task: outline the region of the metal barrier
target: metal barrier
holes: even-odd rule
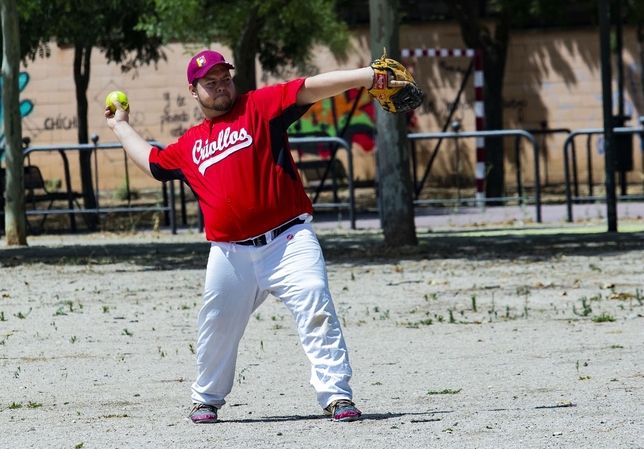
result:
[[[549,186],[548,173],[548,164],[546,140],[545,141],[547,135],[562,133],[569,134],[572,132],[570,129],[564,128],[549,129],[545,127],[545,122],[541,123],[543,127],[539,129],[524,129],[534,136],[541,135],[542,141],[542,146],[544,150],[544,171],[545,179],[544,186]],[[521,136],[517,136],[515,143],[516,178],[517,186],[517,191],[521,197],[523,191],[521,174],[520,141]],[[574,147],[573,149],[573,156],[574,154]]]
[[[343,203],[339,202],[333,203],[314,203],[313,207],[328,207],[349,208],[349,217],[351,229],[356,230],[354,181],[353,176],[353,163],[351,145],[344,139],[337,137],[313,137],[309,138],[303,137],[294,137],[289,139],[289,143],[292,147],[301,144],[307,144],[330,143],[336,144],[347,151],[347,177],[349,196],[349,203]]]
[[[65,152],[71,150],[80,151],[88,151],[114,149],[123,149],[122,145],[116,142],[112,143],[97,144],[98,136],[92,136],[93,144],[57,145],[47,145],[27,146],[23,151],[23,157],[28,158],[32,153],[58,151],[63,159],[66,192],[69,196],[68,209],[28,210],[25,214],[30,215],[70,214],[72,232],[76,232],[76,226],[74,218],[74,214],[88,214],[134,212],[155,211],[161,211],[166,213],[166,218],[171,228],[172,233],[176,234],[174,181],[169,181],[170,191],[169,199],[165,198],[164,206],[128,207],[112,207],[100,208],[99,199],[97,151],[94,155],[94,170],[96,201],[96,208],[90,209],[77,209],[73,207],[71,184],[71,178],[68,160]],[[150,145],[163,149],[165,146],[155,141],[147,141]],[[166,195],[165,182],[163,184],[164,198]],[[127,158],[125,162],[127,172]]]
[[[534,136],[530,133],[524,130],[501,130],[497,131],[456,132],[436,133],[416,133],[408,134],[408,139],[412,141],[426,139],[435,139],[450,138],[454,139],[470,137],[496,137],[519,136],[527,138],[531,143],[533,147],[535,187],[534,197],[524,198],[530,200],[534,199],[536,210],[536,222],[542,222],[541,207],[538,147]],[[474,201],[483,202],[517,200],[517,198],[511,197],[501,197],[499,198],[483,198],[451,200],[450,202],[456,202],[461,203]],[[413,204],[427,204],[448,202],[444,200],[415,200]]]
[[[594,128],[592,129],[583,129],[572,132],[566,139],[563,146],[565,184],[567,219],[568,222],[573,222],[572,205],[572,201],[601,201],[606,200],[606,196],[592,196],[592,187],[590,190],[591,195],[587,196],[579,196],[578,192],[573,196],[571,192],[570,183],[569,161],[568,148],[570,147],[574,149],[574,137],[581,135],[588,135],[587,149],[588,153],[588,159],[590,162],[590,136],[597,134],[604,134],[604,128]],[[632,128],[634,127],[617,127],[613,129],[613,133],[618,134],[629,134],[644,133],[644,127]],[[617,195],[616,199],[620,200],[627,199],[644,199],[644,195]],[[575,177],[575,187],[577,186],[576,179],[576,163],[573,174]],[[589,179],[591,177],[589,165]]]

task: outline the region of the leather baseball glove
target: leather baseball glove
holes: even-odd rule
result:
[[[376,60],[370,65],[374,71],[374,78],[373,85],[368,91],[381,105],[384,110],[391,113],[402,113],[415,109],[421,105],[424,99],[424,95],[407,69],[400,63],[392,59],[386,58],[386,48],[382,57]]]

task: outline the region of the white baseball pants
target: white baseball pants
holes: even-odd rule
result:
[[[225,397],[232,391],[239,343],[252,314],[265,300],[269,293],[282,300],[294,317],[302,346],[311,364],[311,383],[317,394],[317,399],[322,409],[336,399],[352,399],[352,391],[348,384],[352,374],[347,350],[328,286],[327,271],[320,246],[310,223],[292,226],[265,246],[257,247],[217,242],[212,242],[208,261],[204,291],[204,302],[198,316],[197,360],[198,374],[192,388],[192,401],[222,407],[225,403]]]

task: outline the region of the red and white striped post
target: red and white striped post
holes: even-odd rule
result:
[[[474,50],[474,59],[475,69],[474,76],[475,98],[476,131],[482,131],[485,129],[484,118],[484,107],[483,88],[484,84],[483,59],[481,50]],[[485,178],[486,174],[485,159],[485,139],[482,137],[476,137],[476,165],[475,174],[477,187],[476,198],[479,206],[483,206],[485,195]]]
[[[401,49],[401,57],[467,57],[474,58],[474,77],[475,99],[474,107],[476,132],[485,130],[484,117],[484,108],[483,91],[484,85],[483,62],[483,56],[481,50],[473,49]],[[485,139],[482,137],[476,137],[476,166],[475,170],[476,184],[477,189],[476,194],[477,203],[480,207],[484,204],[485,194],[485,177],[486,173],[485,164],[485,152],[484,147]]]

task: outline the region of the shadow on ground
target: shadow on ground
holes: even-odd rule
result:
[[[583,256],[608,255],[644,249],[644,233],[595,233],[583,234],[577,233],[481,236],[442,234],[431,234],[419,235],[419,245],[399,248],[386,248],[381,234],[362,234],[349,232],[344,234],[321,235],[320,240],[327,262],[354,263],[394,263],[398,260],[415,259],[449,259],[454,258],[476,260],[542,260],[554,257],[578,255]],[[144,243],[117,241],[99,245],[70,243],[71,244],[59,246],[38,246],[0,249],[0,265],[4,267],[35,263],[70,265],[102,264],[126,262],[144,266],[152,270],[205,269],[209,246],[208,242],[166,242]]]
[[[274,422],[300,421],[315,420],[330,420],[328,416],[318,414],[316,415],[297,415],[275,416],[269,416],[257,418],[239,419],[220,419],[217,423],[229,423],[248,424]],[[434,413],[452,413],[450,412],[432,412],[414,413],[411,412],[407,413],[398,413],[362,414],[361,421],[377,421],[391,419],[398,419],[407,416],[413,416],[411,422],[431,422],[440,421],[441,418],[434,417]]]

